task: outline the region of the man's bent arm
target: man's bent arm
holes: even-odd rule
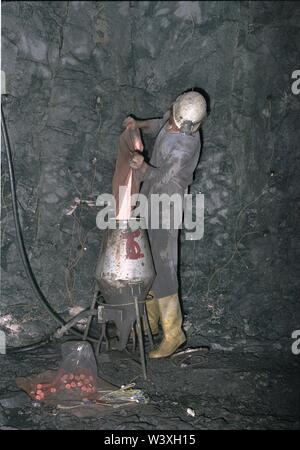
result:
[[[187,148],[181,143],[177,143],[177,145],[174,145],[170,150],[169,158],[161,167],[157,168],[150,165],[144,162],[141,168],[135,171],[137,177],[140,182],[145,181],[155,182],[159,181],[163,183],[168,183],[173,180],[174,181],[181,182],[178,180],[182,179],[189,178],[190,172],[194,170],[194,168],[191,168],[191,157],[193,156],[191,153],[191,149]]]
[[[168,119],[170,115],[170,111],[167,111],[162,118],[151,119],[143,120],[136,120],[137,127],[141,129],[147,134],[155,136],[157,135],[164,124]]]

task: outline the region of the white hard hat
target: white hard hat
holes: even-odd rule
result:
[[[183,133],[190,134],[194,133],[199,127],[201,122],[206,115],[207,107],[205,98],[199,93],[195,91],[189,91],[177,97],[173,105],[173,117],[176,125]]]

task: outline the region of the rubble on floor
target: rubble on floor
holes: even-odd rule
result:
[[[129,353],[119,352],[101,353],[98,359],[98,376],[117,387],[132,383],[149,396],[150,402],[138,403],[110,409],[90,417],[76,417],[73,411],[62,409],[33,400],[18,388],[15,378],[32,376],[46,370],[58,370],[61,362],[61,345],[53,344],[30,352],[0,356],[1,377],[0,382],[0,429],[87,429],[132,430],[144,429],[152,430],[239,429],[298,429],[300,424],[299,413],[299,359],[294,356],[278,354],[257,354],[211,351],[195,358],[189,355],[183,363],[184,354],[174,358],[147,361],[148,381],[143,381],[138,358],[134,359]]]

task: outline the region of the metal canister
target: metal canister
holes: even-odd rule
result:
[[[122,311],[122,318],[116,326],[119,328],[121,340],[120,347],[125,346],[133,323],[136,319],[136,313],[134,301],[134,296],[137,297],[139,307],[140,317],[144,314],[145,300],[148,292],[153,282],[155,275],[155,270],[144,220],[139,218],[132,218],[128,220],[118,220],[112,221],[103,238],[96,269],[96,279],[99,289],[107,304],[114,305]],[[110,226],[113,224],[117,225],[115,229]]]
[[[100,288],[101,292],[107,303],[120,305],[128,303],[132,296],[130,286],[133,284],[140,285],[140,290],[139,301],[144,301],[148,291],[155,277],[155,272],[147,232],[144,226],[144,220],[139,218],[132,218],[128,220],[116,220],[116,229],[109,228],[105,231],[99,256],[96,269],[96,279]]]

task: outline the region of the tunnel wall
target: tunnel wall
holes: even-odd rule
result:
[[[9,96],[4,107],[13,148],[20,216],[30,261],[42,290],[54,308],[67,318],[90,303],[93,290],[93,275],[102,235],[95,223],[97,209],[81,202],[73,215],[66,215],[77,198],[93,201],[99,193],[110,192],[118,139],[125,116],[132,113],[141,118],[161,116],[179,93],[190,88],[204,88],[210,99],[210,113],[202,129],[203,146],[191,192],[205,194],[204,237],[197,241],[186,241],[184,230],[181,234],[180,266],[181,294],[185,316],[185,328],[192,345],[207,343],[220,350],[282,351],[290,347],[292,330],[299,329],[299,228],[297,224],[299,217],[299,96],[291,92],[292,72],[298,68],[300,9],[296,2],[149,2],[33,2],[20,2],[2,2],[2,69],[6,71]],[[54,321],[36,299],[25,276],[16,245],[6,161],[2,152],[2,286],[0,326],[12,345],[29,343],[55,329]],[[146,146],[149,150],[154,142],[147,138]]]

